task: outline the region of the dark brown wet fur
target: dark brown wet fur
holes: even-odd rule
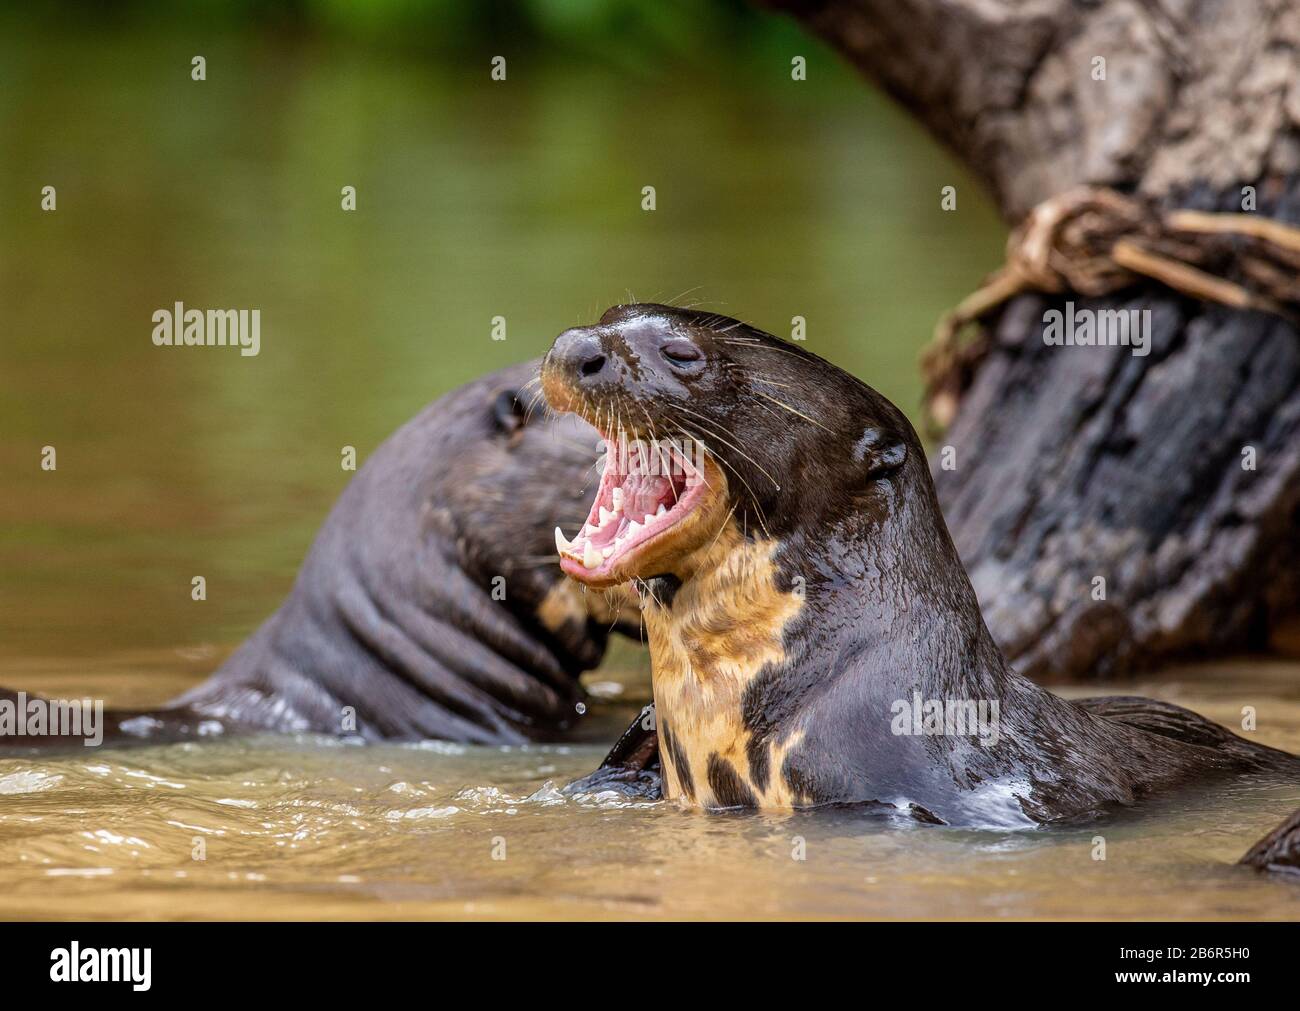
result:
[[[1090,818],[1155,793],[1224,774],[1270,771],[1300,775],[1300,762],[1283,752],[1254,744],[1181,707],[1139,698],[1063,700],[1015,673],[994,644],[941,515],[921,445],[906,417],[884,397],[847,373],[790,343],[724,316],[656,305],[615,306],[595,325],[561,334],[544,367],[548,396],[591,417],[616,415],[657,435],[699,437],[722,464],[735,513],[718,541],[730,545],[690,572],[638,573],[651,641],[659,715],[673,733],[673,753],[658,748],[670,796],[687,793],[673,762],[688,754],[696,802],[709,806],[797,806],[878,801],[953,825],[1040,823]],[[980,700],[999,704],[999,741],[988,747],[973,735],[908,735],[891,732],[894,705],[919,691],[924,700]],[[657,353],[666,343],[685,339],[703,352],[703,362],[685,373]],[[727,592],[726,567],[744,569],[745,592]],[[676,714],[663,713],[664,683],[674,686]],[[692,592],[705,578],[714,580],[707,595]],[[592,369],[593,344],[607,361]]]

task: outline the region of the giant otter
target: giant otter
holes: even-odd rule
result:
[[[106,712],[105,743],[172,740],[236,730],[312,731],[384,739],[440,738],[466,742],[509,743],[553,735],[574,723],[583,694],[577,674],[598,664],[618,613],[603,594],[588,594],[556,572],[551,532],[557,523],[575,522],[585,511],[585,487],[594,476],[599,440],[585,422],[527,410],[536,361],[488,375],[440,398],[383,442],[348,484],[319,531],[287,600],[210,678],[160,710]],[[0,745],[49,746],[54,739],[7,737]]]
[[[648,634],[656,715],[632,726],[590,785],[630,779],[645,788],[658,755],[664,795],[698,806],[783,808],[871,801],[949,825],[1030,824],[1091,817],[1181,783],[1233,771],[1279,769],[1300,773],[1300,762],[1285,753],[1254,744],[1181,707],[1138,697],[1063,700],[1016,674],[994,644],[939,510],[920,442],[905,416],[878,392],[814,355],[732,318],[660,305],[626,305],[609,309],[597,324],[561,333],[543,362],[543,390],[554,409],[578,414],[601,431],[611,450],[589,516],[572,540],[556,531],[564,572],[591,588],[636,581]]]

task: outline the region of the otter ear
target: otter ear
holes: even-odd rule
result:
[[[905,440],[897,434],[874,427],[867,427],[854,447],[853,456],[855,462],[864,465],[867,479],[874,480],[882,478],[899,469],[907,459],[907,445]]]
[[[514,435],[522,429],[527,421],[527,411],[516,390],[503,390],[495,398],[492,405],[492,412],[494,420],[499,429],[509,435]]]

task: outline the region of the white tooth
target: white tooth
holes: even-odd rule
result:
[[[601,563],[601,554],[589,541],[584,544],[583,560],[582,561],[585,568],[592,569],[596,568]]]
[[[656,511],[655,516],[658,517],[663,515],[667,512],[665,505],[662,503],[660,503]]]
[[[597,528],[592,526],[590,523],[585,523],[578,539],[583,539],[588,538],[597,531]]]
[[[572,548],[572,543],[565,538],[560,527],[558,525],[555,529],[555,541],[557,549],[561,554],[565,554],[571,552]]]
[[[608,510],[604,507],[600,505],[599,510],[599,524],[602,529],[617,513]]]
[[[601,553],[603,558],[608,559],[614,554],[615,549],[613,545],[609,545],[602,549]]]
[[[614,487],[612,494],[613,508],[615,512],[621,512],[623,508],[623,497],[624,493],[622,487]]]
[[[630,537],[634,537],[642,531],[643,525],[634,520],[630,520],[627,526],[625,536]]]

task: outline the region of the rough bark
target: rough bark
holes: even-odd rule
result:
[[[1190,655],[1261,645],[1300,600],[1300,333],[1281,318],[1192,301],[1152,282],[1103,300],[1022,294],[990,321],[992,344],[964,394],[955,422],[940,442],[956,449],[956,469],[934,471],[946,517],[981,599],[990,628],[1020,669],[1039,677],[1103,676]],[[907,107],[982,178],[1012,225],[1040,201],[1080,184],[1104,185],[1151,197],[1162,205],[1241,212],[1242,186],[1256,187],[1259,214],[1300,222],[1300,3],[1278,0],[768,0],[801,20]],[[1049,347],[1042,341],[1043,313],[1070,300],[1077,309],[1152,309],[1152,351],[1140,358],[1125,348]],[[1105,81],[1092,77],[1097,56],[1106,59]],[[1105,578],[1105,600],[1095,599],[1094,577]],[[1246,448],[1254,449],[1256,470],[1242,468]]]

